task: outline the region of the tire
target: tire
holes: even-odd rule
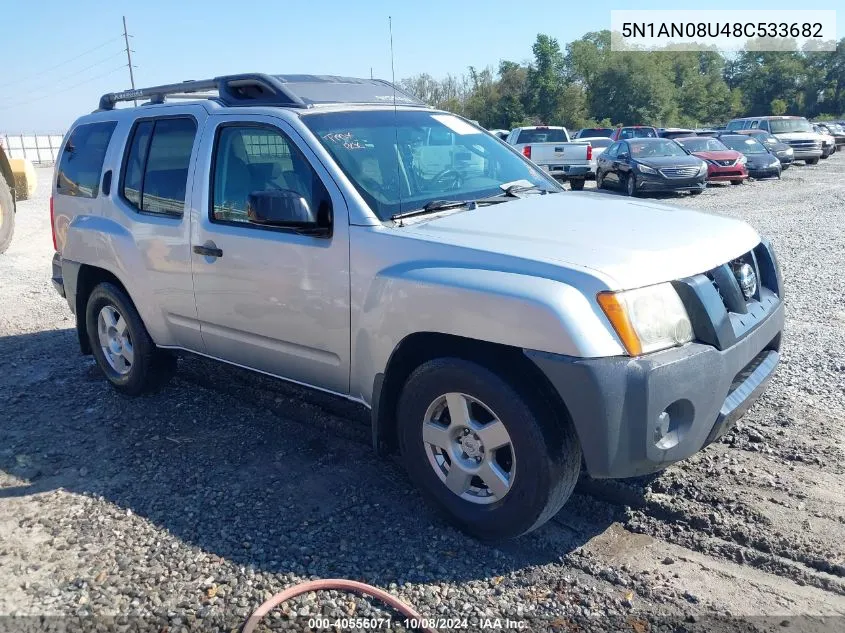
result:
[[[597,170],[596,177],[596,186],[597,190],[600,190],[604,188],[604,178],[602,173],[598,171]]]
[[[580,191],[584,189],[585,183],[585,179],[576,179],[574,180],[570,180],[570,186],[572,190],[576,191]]]
[[[695,196],[699,195],[704,191],[700,190],[691,190],[690,193],[691,195]]]
[[[625,184],[626,194],[630,197],[636,197],[638,194],[636,187],[636,176],[633,174],[629,174],[625,180]]]
[[[144,325],[142,320],[131,300],[122,289],[111,283],[105,282],[97,285],[92,291],[88,299],[85,316],[89,340],[94,357],[102,372],[117,391],[127,395],[135,396],[158,389],[171,378],[176,368],[175,356],[156,347]],[[112,329],[116,330],[111,337],[107,332],[105,338],[119,341],[115,344],[122,349],[119,353],[110,352],[109,356],[115,360],[109,360],[101,342],[100,331],[100,314],[115,316]],[[104,318],[102,323],[107,323],[108,319]],[[131,363],[126,357],[131,355]]]
[[[536,529],[557,513],[571,495],[579,476],[581,464],[581,448],[569,418],[558,414],[539,397],[532,396],[529,388],[522,389],[481,365],[457,358],[440,358],[425,363],[416,369],[406,381],[398,402],[398,432],[401,455],[410,478],[428,500],[462,530],[485,541],[498,541],[519,536]],[[455,437],[462,438],[460,422],[451,423],[453,407],[447,403],[446,394],[460,402],[472,404],[464,409],[472,420],[498,420],[505,430],[509,444],[493,453],[486,448],[470,445],[470,449],[480,451],[484,456],[469,457]],[[498,495],[478,477],[471,477],[464,468],[458,469],[461,493],[455,492],[446,485],[447,473],[451,473],[459,459],[465,464],[470,461],[469,472],[493,464],[508,478],[503,494]],[[435,440],[449,447],[438,455],[436,446],[424,441],[424,427],[436,429]],[[433,412],[440,411],[449,426],[431,423]],[[444,459],[444,454],[451,456],[447,464]],[[490,439],[481,432],[477,437]]]
[[[10,244],[14,233],[15,219],[15,212],[12,195],[1,173],[0,175],[0,254],[4,253],[8,248]]]
[[[806,159],[805,162],[806,165],[815,165],[819,162],[819,158],[814,158],[812,159]]]
[[[742,180],[732,180],[731,183],[731,185],[742,185],[744,181]]]

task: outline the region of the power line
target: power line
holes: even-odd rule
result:
[[[45,99],[52,97],[57,94],[61,94],[68,91],[114,73],[126,67],[127,65],[123,64],[104,73],[89,78],[62,89],[45,94],[26,101],[10,104],[0,106],[0,110],[5,110],[16,107],[24,106]]]
[[[34,73],[30,73],[25,76],[10,81],[4,82],[6,86],[14,85],[25,82],[31,79],[40,77],[54,70],[77,60],[84,56],[101,49],[105,46],[124,38],[120,35],[83,52],[77,55],[43,70]]]
[[[55,81],[51,81],[49,88],[51,93],[55,92],[55,88],[67,83],[67,80],[79,75],[89,70],[123,55],[123,52],[111,55],[72,73],[66,74]],[[22,95],[18,95],[19,99],[22,96],[26,98],[34,95],[37,96],[44,91],[45,86],[41,86],[36,89]],[[0,87],[5,87],[1,82]],[[1,101],[0,106],[5,105]]]

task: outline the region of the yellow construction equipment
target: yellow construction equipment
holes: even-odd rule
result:
[[[15,177],[8,159],[7,158],[4,149],[0,146],[0,254],[4,252],[8,247],[14,232],[15,210],[15,198],[12,194],[15,184]]]

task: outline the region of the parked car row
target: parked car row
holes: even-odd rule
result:
[[[586,179],[595,179],[598,188],[619,188],[632,197],[650,192],[687,191],[694,195],[703,191],[708,183],[723,182],[740,185],[748,179],[777,178],[797,160],[813,165],[835,153],[845,142],[845,128],[836,122],[811,123],[802,116],[763,116],[734,119],[721,129],[659,128],[643,125],[583,128],[571,137],[563,126],[535,126],[515,128],[503,139],[559,181],[568,181],[573,190],[582,190]]]

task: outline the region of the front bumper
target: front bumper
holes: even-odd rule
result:
[[[744,165],[722,166],[715,166],[708,163],[708,169],[707,182],[722,182],[739,180],[743,180],[748,177],[748,173]]]
[[[748,173],[750,177],[758,179],[770,177],[774,177],[780,174],[783,167],[779,163],[773,166],[748,168]]]
[[[779,362],[784,313],[780,275],[774,259],[766,259],[767,243],[754,250],[758,263],[759,278],[765,281],[757,299],[747,301],[747,313],[728,311],[719,292],[728,295],[727,289],[717,290],[704,274],[675,282],[693,323],[697,341],[683,346],[638,357],[576,358],[526,350],[526,355],[542,370],[565,404],[579,436],[588,472],[594,478],[622,478],[649,474],[692,455],[728,431],[764,391]],[[715,269],[717,279],[724,280]]]
[[[637,191],[644,192],[668,192],[706,190],[706,184],[707,174],[705,174],[691,178],[668,178],[658,175],[646,174],[639,171],[636,175],[637,183]]]
[[[803,160],[819,158],[821,157],[823,152],[821,148],[817,149],[794,149],[793,160]]]

